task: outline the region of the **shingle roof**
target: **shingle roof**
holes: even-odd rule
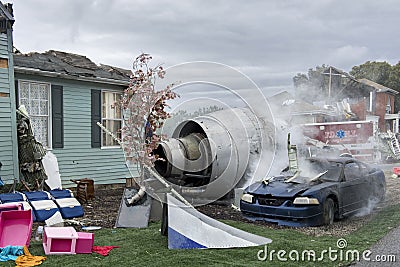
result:
[[[377,83],[367,79],[363,78],[364,79],[358,79],[358,83],[359,82],[363,84],[373,88],[374,89],[378,92],[389,92],[395,94],[396,94],[400,93],[395,90],[390,88],[389,88]]]
[[[311,114],[322,114],[331,115],[330,111],[308,103],[304,101],[295,98],[293,95],[286,91],[283,91],[270,97],[267,97],[273,111],[277,112],[277,116],[282,115],[284,116],[288,114],[294,115]]]
[[[84,56],[60,51],[50,50],[43,53],[34,52],[26,54],[22,54],[18,53],[14,54],[14,63],[17,72],[19,67],[20,68],[36,70],[59,74],[63,74],[68,76],[75,77],[100,78],[128,82],[131,74],[131,71],[102,64],[98,65],[93,62],[88,58]]]

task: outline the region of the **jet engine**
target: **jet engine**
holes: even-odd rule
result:
[[[274,153],[266,153],[265,148],[269,146],[268,131],[273,127],[268,127],[266,122],[259,119],[249,108],[234,108],[227,110],[221,110],[181,122],[174,130],[171,138],[161,143],[154,153],[164,160],[156,160],[155,167],[156,171],[174,186],[175,190],[179,191],[188,201],[197,204],[204,204],[219,199],[238,186],[243,186],[253,180],[254,175],[266,176],[267,166],[262,165],[263,158],[270,157]]]

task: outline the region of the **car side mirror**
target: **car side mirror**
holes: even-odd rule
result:
[[[377,169],[375,168],[373,168],[369,170],[368,173],[371,174],[377,171]]]

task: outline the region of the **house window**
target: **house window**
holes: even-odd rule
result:
[[[386,108],[386,114],[391,114],[392,113],[391,110],[392,109],[391,106],[391,98],[389,95],[388,98]]]
[[[104,126],[116,136],[120,139],[121,138],[121,134],[120,130],[122,126],[122,112],[121,108],[118,104],[122,96],[122,94],[118,92],[106,91],[102,91],[102,125]],[[102,131],[102,147],[118,146],[118,143],[108,134]]]
[[[19,104],[24,105],[30,117],[30,121],[33,133],[37,141],[41,143],[44,146],[49,148],[51,143],[50,124],[51,123],[50,116],[50,84],[46,83],[42,83],[26,81],[19,81]]]

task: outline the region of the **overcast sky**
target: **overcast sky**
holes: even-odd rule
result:
[[[97,63],[102,63],[130,69],[133,58],[142,52],[151,53],[157,62],[161,62],[168,66],[191,61],[213,61],[235,67],[255,81],[258,86],[265,88],[292,88],[292,77],[299,72],[304,72],[318,65],[327,64],[348,71],[355,65],[361,64],[368,60],[373,61],[386,61],[395,65],[399,60],[400,35],[398,29],[400,22],[400,5],[398,1],[383,1],[369,0],[347,1],[311,0],[295,1],[272,0],[264,1],[207,1],[107,0],[67,0],[63,1],[45,0],[13,0],[15,17],[14,32],[14,46],[24,53],[33,52],[42,52],[53,49],[85,55]]]

